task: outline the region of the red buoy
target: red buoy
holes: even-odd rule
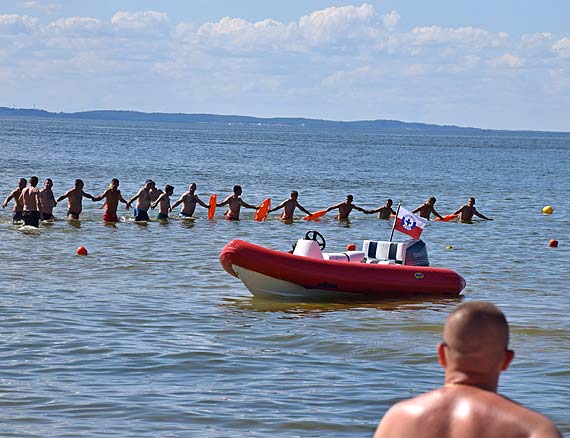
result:
[[[88,253],[87,249],[85,247],[81,246],[79,246],[76,251],[77,255],[84,256],[86,256]]]

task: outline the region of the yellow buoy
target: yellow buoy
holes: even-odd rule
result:
[[[451,250],[453,247],[450,245],[449,244],[446,248],[447,250]]]
[[[553,212],[553,207],[549,205],[543,207],[542,212],[544,214],[552,214]]]

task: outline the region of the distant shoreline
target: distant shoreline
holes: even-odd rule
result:
[[[292,126],[312,128],[316,127],[323,128],[354,129],[374,131],[409,133],[418,132],[469,134],[489,134],[508,133],[512,134],[516,133],[562,135],[568,135],[570,132],[525,130],[499,130],[457,126],[453,125],[441,125],[380,119],[376,120],[336,121],[317,119],[277,117],[273,118],[264,118],[248,116],[204,114],[166,113],[151,113],[123,110],[99,110],[68,113],[61,112],[56,113],[38,109],[32,109],[0,107],[0,117],[37,118],[84,120],[96,120],[169,123],[200,123],[248,125],[285,126]]]

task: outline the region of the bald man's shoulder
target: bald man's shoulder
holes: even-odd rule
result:
[[[374,438],[405,437],[442,438],[447,437],[451,438],[458,437],[462,438],[486,436],[558,438],[562,436],[554,424],[546,417],[536,412],[523,407],[512,401],[493,392],[465,385],[440,388],[414,398],[397,403],[385,414],[376,431]]]

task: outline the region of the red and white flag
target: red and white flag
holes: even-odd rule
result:
[[[398,210],[396,221],[394,227],[394,229],[410,236],[414,239],[419,239],[422,232],[426,224],[425,220],[414,214],[402,207],[401,206]]]

